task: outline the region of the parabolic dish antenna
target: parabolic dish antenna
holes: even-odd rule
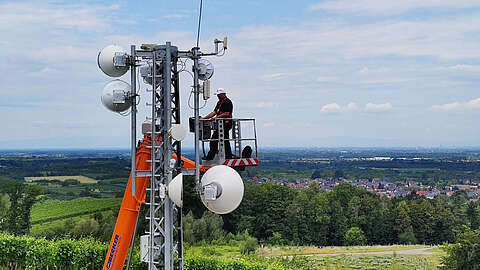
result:
[[[108,109],[114,112],[121,112],[125,111],[130,108],[131,102],[128,96],[128,92],[129,94],[131,88],[129,84],[121,80],[116,79],[106,84],[102,92],[101,99],[103,105]]]
[[[215,200],[207,200],[205,191],[202,193],[200,197],[205,206],[211,211],[218,214],[226,214],[235,210],[240,204],[243,198],[244,190],[244,185],[239,173],[230,167],[223,165],[218,165],[209,169],[203,176],[201,180],[201,185],[203,190],[210,187],[215,187],[216,191]]]
[[[97,58],[97,62],[100,69],[107,75],[111,77],[119,77],[125,74],[129,70],[129,66],[127,65],[122,66],[118,66],[119,62],[115,67],[115,59],[114,61],[115,56],[119,56],[127,54],[125,50],[121,47],[116,45],[109,45],[100,51]]]
[[[214,73],[214,69],[213,64],[211,64],[208,60],[204,59],[200,59],[198,62],[199,71],[198,74],[200,80],[204,81],[208,80],[212,77]]]

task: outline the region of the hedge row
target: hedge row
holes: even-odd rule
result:
[[[108,247],[106,244],[90,239],[76,240],[62,239],[64,240],[51,241],[24,236],[18,237],[4,234],[0,234],[0,266],[9,267],[7,266],[16,265],[18,269],[38,270],[49,269],[76,270],[97,270],[102,268]],[[185,258],[184,270],[191,270],[287,270],[289,269],[275,263],[259,262],[250,262],[243,259],[228,260],[195,256]],[[139,252],[135,252],[132,261],[132,270],[140,270],[147,269],[147,264],[140,262]]]
[[[11,235],[0,234],[0,266],[8,266],[14,264],[23,269],[76,269],[81,270],[100,269],[102,268],[106,252],[108,247],[105,244],[89,239],[80,240],[76,241],[67,239],[55,241],[48,241],[44,239],[37,239],[25,236],[19,237],[9,236]]]
[[[235,260],[220,260],[215,258],[195,257],[187,257],[185,261],[184,268],[186,270],[288,270],[290,269],[276,264],[265,263],[261,262],[249,262],[241,259]]]

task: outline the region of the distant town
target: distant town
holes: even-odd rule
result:
[[[380,196],[389,198],[404,197],[411,195],[422,196],[429,199],[432,199],[441,194],[451,196],[457,191],[464,191],[470,201],[477,201],[480,197],[480,179],[468,179],[456,180],[457,184],[450,185],[446,185],[442,188],[407,179],[401,181],[397,181],[375,177],[370,179],[349,179],[342,177],[306,178],[291,180],[283,178],[275,178],[259,177],[253,176],[251,180],[258,183],[270,183],[292,187],[300,189],[304,188],[315,182],[321,190],[332,190],[337,186],[343,183],[350,183],[355,186],[380,195]],[[364,161],[389,162],[394,160],[411,161],[418,161],[427,160],[436,161],[435,159],[418,157],[413,158],[391,157],[365,157],[363,158],[357,157],[355,158],[342,158],[342,160],[351,162]],[[328,164],[333,161],[328,158],[300,158],[291,162],[304,163]],[[442,160],[442,162],[480,162],[479,158],[470,158],[456,161],[448,160]]]

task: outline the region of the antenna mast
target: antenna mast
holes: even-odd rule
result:
[[[131,107],[131,178],[132,189],[131,196],[140,204],[144,198],[137,197],[137,178],[142,179],[149,178],[148,195],[146,205],[148,205],[147,219],[149,223],[148,231],[141,238],[141,260],[148,263],[148,270],[183,270],[184,259],[183,251],[182,203],[175,199],[171,186],[182,172],[181,138],[175,136],[173,131],[180,123],[180,98],[179,71],[176,65],[180,58],[187,58],[193,60],[193,80],[195,136],[195,172],[196,192],[202,193],[200,182],[199,125],[199,99],[200,91],[199,78],[208,82],[209,77],[205,78],[205,70],[201,70],[202,64],[198,61],[204,56],[220,55],[218,45],[223,43],[223,54],[226,49],[226,37],[222,41],[215,39],[215,53],[202,53],[198,47],[199,41],[202,5],[201,0],[197,38],[197,46],[188,51],[180,51],[168,41],[165,45],[149,44],[143,44],[140,50],[131,44],[130,55],[120,47],[114,45],[108,46],[98,54],[98,65],[106,74],[112,77],[119,77],[123,75],[130,69],[130,86],[125,82],[117,80],[105,90],[102,96],[102,103],[112,111],[121,113]],[[152,86],[146,91],[151,93],[151,101],[146,104],[151,107],[151,115],[146,118],[151,127],[148,131],[142,129],[145,136],[144,142],[151,151],[151,156],[146,162],[150,163],[149,170],[137,170],[137,147],[136,124],[137,68],[147,84]],[[117,235],[113,235],[111,245],[104,270],[123,269],[123,260],[114,262],[120,245],[127,245],[133,243],[133,239],[122,239]],[[171,156],[176,153],[176,160]],[[173,173],[178,175],[173,179]],[[140,63],[145,64],[138,68]]]

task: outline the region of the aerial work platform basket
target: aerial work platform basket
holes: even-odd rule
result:
[[[225,165],[242,171],[247,166],[254,166],[258,165],[258,158],[257,141],[255,119],[247,118],[219,118],[212,120],[200,120],[199,123],[199,140],[202,145],[203,158],[201,163],[202,167],[207,168],[217,165]],[[218,150],[213,160],[206,160],[206,146],[210,146],[210,142],[218,142]],[[226,155],[226,147],[227,142],[231,144],[232,155]],[[194,119],[190,117],[189,126],[191,132],[194,132]],[[227,132],[230,132],[227,128],[229,124],[231,126],[231,136],[227,136]],[[218,132],[218,138],[211,138],[214,132]]]

